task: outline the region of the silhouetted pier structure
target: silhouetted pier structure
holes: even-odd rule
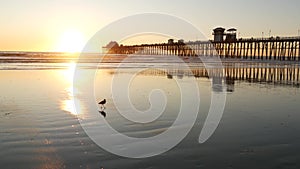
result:
[[[300,61],[300,37],[280,37],[258,38],[236,38],[236,29],[232,28],[228,30],[227,29],[228,33],[224,33],[225,28],[215,28],[213,34],[214,36],[214,40],[204,41],[184,42],[183,40],[179,40],[175,43],[173,39],[169,39],[168,43],[152,44],[145,44],[128,46],[124,45],[116,45],[112,47],[102,47],[109,49],[106,53],[117,54],[129,54],[152,55],[173,55],[182,56],[197,57],[220,56],[220,58],[226,58],[249,59],[269,60],[292,61]],[[224,39],[224,35],[226,38]]]

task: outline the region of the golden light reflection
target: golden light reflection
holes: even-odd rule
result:
[[[75,97],[71,98],[67,100],[62,101],[61,105],[61,109],[70,113],[73,115],[77,115],[81,114],[83,110],[83,106],[81,102],[77,99],[75,99],[73,98]]]
[[[39,148],[37,152],[38,153],[38,157],[36,157],[40,164],[37,168],[40,169],[58,169],[65,168],[65,165],[63,160],[56,155],[57,153],[57,152],[56,148],[50,147],[42,147],[44,148]]]
[[[73,82],[74,72],[76,68],[76,63],[72,62],[71,61],[68,65],[68,67],[63,73],[63,79],[67,86],[67,87],[65,90],[65,91],[67,95],[66,97],[67,99],[62,101],[60,106],[62,110],[69,112],[73,115],[78,115],[81,111],[82,113],[82,105],[80,101],[76,98],[77,93],[78,95],[78,89],[77,91],[74,87],[73,89]]]
[[[77,115],[76,109],[74,104],[74,100],[72,99],[68,99],[70,100],[66,100],[62,101],[61,105],[61,109],[65,111],[69,112],[73,115]]]
[[[63,73],[64,79],[66,83],[67,81],[67,83],[69,86],[69,88],[73,86],[73,80],[74,74],[76,67],[76,63],[74,62],[70,62],[69,64],[68,62],[67,68]]]

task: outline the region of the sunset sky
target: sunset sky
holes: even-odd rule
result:
[[[0,9],[1,13],[0,18],[1,23],[0,36],[0,51],[72,51],[82,47],[90,37],[94,35],[100,29],[114,21],[129,15],[148,12],[155,12],[168,14],[179,17],[189,22],[203,31],[204,35],[211,39],[212,29],[218,26],[222,26],[228,28],[233,27],[237,28],[241,37],[261,37],[263,31],[267,37],[271,29],[271,36],[297,36],[300,29],[300,12],[299,8],[300,4],[300,0],[228,0],[188,0],[184,1],[180,0],[165,1],[159,0],[109,0],[105,1],[101,0],[11,0],[0,2]],[[78,43],[73,43],[72,47],[66,45],[73,41]],[[196,37],[185,40],[194,40],[198,37]]]

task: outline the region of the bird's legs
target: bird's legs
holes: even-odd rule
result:
[[[105,106],[104,105],[100,105],[102,106],[100,107],[102,111],[105,110]]]

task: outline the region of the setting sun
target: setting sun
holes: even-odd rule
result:
[[[68,30],[64,32],[61,37],[57,48],[57,51],[64,52],[80,52],[82,49],[84,45],[84,39],[82,33],[76,30]]]

